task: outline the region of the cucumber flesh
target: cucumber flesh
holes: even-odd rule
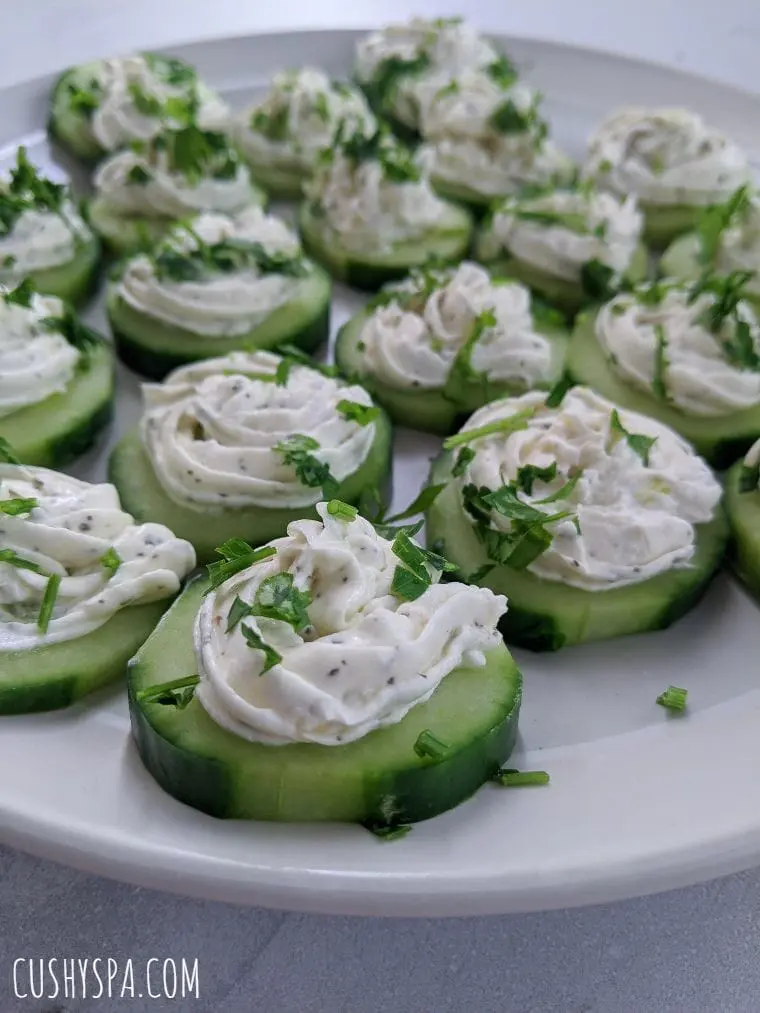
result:
[[[73,111],[70,104],[68,92],[69,85],[76,83],[83,68],[72,68],[63,73],[54,87],[51,98],[51,108],[48,124],[48,133],[64,149],[81,161],[88,164],[95,163],[106,154],[93,135],[89,121],[84,114]]]
[[[309,352],[315,351],[328,337],[330,325],[331,283],[328,274],[315,265],[310,276],[302,280],[296,298],[276,309],[253,331],[229,337],[209,337],[176,327],[138,311],[120,296],[116,285],[111,286],[107,300],[107,313],[119,356],[132,369],[155,380],[161,380],[173,369],[198,360],[225,355],[233,351],[247,348],[270,349],[288,341]]]
[[[734,570],[756,600],[760,602],[760,491],[740,492],[739,482],[743,461],[738,461],[725,475],[725,506],[731,528],[732,535],[729,549],[729,557]]]
[[[703,267],[700,262],[701,243],[697,233],[690,233],[675,240],[662,255],[659,266],[659,276],[688,282],[697,280],[703,272]]]
[[[305,517],[318,519],[315,508],[276,509],[259,507],[219,510],[204,507],[196,509],[176,503],[168,497],[159,482],[140,438],[138,428],[133,428],[121,439],[112,452],[109,462],[109,479],[118,489],[122,505],[139,523],[150,521],[166,525],[178,537],[192,542],[200,565],[217,558],[215,548],[230,538],[237,537],[258,545],[285,535],[288,523]],[[334,497],[349,503],[357,503],[365,490],[375,487],[382,491],[388,484],[391,468],[392,432],[387,416],[383,414],[375,420],[376,434],[370,453],[360,468],[341,483]]]
[[[358,347],[362,329],[373,310],[364,309],[345,324],[338,333],[335,349],[335,361],[344,375],[361,383],[386,410],[394,422],[408,427],[445,435],[459,428],[464,419],[488,401],[525,392],[525,388],[519,385],[493,382],[463,384],[445,395],[442,388],[434,389],[395,388],[377,379],[367,371],[363,356]],[[551,340],[554,357],[553,376],[539,387],[550,389],[562,376],[568,337],[565,331],[537,326],[537,330]]]
[[[566,367],[569,377],[578,384],[589,386],[619,406],[650,416],[666,424],[692,443],[700,455],[716,468],[725,468],[746,452],[760,435],[760,404],[751,408],[721,416],[699,416],[689,415],[628,384],[616,374],[608,362],[597,340],[594,327],[595,314],[587,313],[578,318],[576,328],[570,342]]]
[[[421,266],[433,258],[445,263],[462,261],[468,251],[472,229],[472,218],[464,209],[451,204],[447,205],[447,218],[438,229],[417,240],[397,244],[391,252],[358,254],[342,251],[323,237],[307,202],[303,202],[299,214],[299,226],[304,247],[307,253],[326,268],[332,276],[358,289],[375,291],[387,282],[403,278],[412,268]]]
[[[605,591],[587,591],[537,577],[526,570],[517,570],[498,565],[477,583],[508,596],[509,606],[500,626],[506,643],[536,651],[553,651],[565,646],[666,628],[695,606],[706,590],[722,561],[728,537],[728,523],[720,507],[715,519],[697,528],[696,551],[688,568],[673,569],[637,584]],[[426,515],[427,544],[439,543],[437,549],[466,573],[472,573],[490,561],[464,511],[452,476],[453,454],[445,451],[432,465],[430,484],[446,483],[447,487],[439,494]]]
[[[23,464],[53,468],[58,468],[82,454],[93,445],[112,417],[114,384],[112,352],[104,341],[92,350],[87,368],[76,374],[66,390],[55,394],[37,404],[22,408],[0,419],[0,436],[8,441]]]
[[[53,267],[31,272],[27,276],[39,293],[57,297],[73,305],[78,306],[85,302],[93,292],[96,286],[100,256],[100,242],[94,235],[91,240],[84,242],[77,247],[75,255],[70,261]],[[13,285],[21,279],[16,278]]]
[[[491,651],[483,668],[459,668],[445,677],[431,699],[414,707],[400,723],[371,733],[356,742],[340,746],[305,744],[272,746],[245,741],[215,724],[195,698],[182,710],[137,698],[140,690],[196,672],[192,635],[193,621],[206,585],[203,580],[190,584],[130,664],[128,682],[132,730],[144,764],[163,789],[181,801],[216,817],[284,821],[332,821],[392,825],[427,819],[455,806],[473,794],[507,759],[515,742],[521,694],[521,675],[509,653],[502,646]],[[423,730],[429,730],[450,748],[441,762],[418,757],[413,746]]]
[[[639,207],[645,217],[644,239],[648,246],[656,250],[663,250],[678,237],[689,232],[695,228],[704,209],[698,206],[678,205],[654,205],[640,202]]]
[[[77,639],[20,651],[0,652],[0,714],[5,715],[29,713],[63,708],[84,696],[125,676],[127,663],[152,632],[170,601],[166,600],[128,607],[119,611],[101,627]]]

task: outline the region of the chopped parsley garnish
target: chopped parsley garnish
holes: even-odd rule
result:
[[[148,184],[152,179],[152,175],[142,166],[136,163],[129,171],[126,176],[127,183],[135,185],[143,186]]]
[[[371,81],[367,82],[364,87],[371,104],[378,109],[388,104],[392,99],[392,94],[401,78],[405,76],[422,74],[430,65],[430,58],[427,53],[423,52],[416,56],[408,59],[395,56],[390,57],[380,62],[376,68]]]
[[[0,463],[5,463],[17,465],[21,463],[10,444],[6,439],[0,436]]]
[[[424,513],[432,504],[438,496],[446,487],[445,483],[431,485],[424,487],[411,503],[403,511],[382,520],[386,523],[395,523],[399,521],[407,519],[419,513]]]
[[[420,758],[424,758],[428,757],[436,761],[441,761],[446,755],[449,750],[449,746],[436,737],[431,731],[426,729],[420,733],[414,744],[414,751]]]
[[[400,184],[420,181],[422,171],[415,161],[412,152],[391,136],[387,128],[380,126],[371,134],[359,128],[346,137],[345,131],[348,121],[342,121],[337,131],[332,146],[325,155],[328,159],[332,157],[332,152],[335,148],[356,165],[369,161],[377,161],[381,167],[386,178],[393,183]]]
[[[68,83],[66,90],[67,99],[70,110],[75,114],[83,115],[88,121],[100,105],[102,94],[102,87],[96,79],[92,79],[87,88],[73,82]]]
[[[112,545],[99,559],[99,564],[113,576],[119,568],[123,561]]]
[[[25,308],[30,308],[32,299],[35,294],[35,290],[31,281],[28,278],[23,280],[13,289],[3,294],[3,301],[8,305],[18,305]]]
[[[293,359],[289,357],[285,357],[281,359],[276,368],[275,375],[275,381],[278,386],[286,386],[288,382],[290,371],[294,363]]]
[[[61,334],[66,340],[70,344],[84,354],[102,342],[101,336],[80,321],[71,307],[66,305],[63,316],[42,318],[39,324],[49,331]]]
[[[38,629],[43,633],[47,632],[54,608],[62,578],[59,574],[51,574],[48,579],[43,597],[37,622]]]
[[[33,498],[9,498],[11,499],[0,500],[0,514],[4,514],[10,516],[17,516],[29,513],[39,505],[37,500]]]
[[[749,185],[745,184],[734,192],[724,203],[714,205],[706,209],[701,215],[698,223],[697,230],[700,241],[700,262],[708,266],[714,263],[718,253],[723,232],[744,216],[751,206],[751,190]]]
[[[289,106],[284,105],[269,112],[263,109],[256,109],[250,119],[250,126],[253,131],[260,134],[271,141],[282,141],[287,138],[289,126]]]
[[[512,62],[506,56],[502,55],[488,65],[485,69],[487,75],[498,85],[504,89],[511,87],[516,81],[518,77],[518,73],[516,68]]]
[[[326,94],[322,92],[318,92],[315,96],[313,105],[315,113],[322,122],[329,123],[330,117],[330,113],[328,101]]]
[[[686,706],[688,691],[685,689],[673,686],[669,686],[663,693],[658,696],[656,702],[660,705],[668,709],[680,712],[684,711]]]
[[[460,385],[470,383],[477,379],[479,374],[473,369],[471,361],[473,349],[484,333],[497,325],[497,319],[493,310],[488,308],[478,314],[473,321],[467,338],[457,352],[449,371],[443,393],[444,397],[452,396],[454,390],[458,389]]]
[[[5,563],[18,569],[27,570],[31,572],[39,573],[43,572],[41,568],[37,563],[20,556],[12,549],[0,549],[0,563]]]
[[[335,377],[339,375],[339,371],[337,367],[316,362],[314,359],[301,349],[294,345],[289,343],[285,343],[278,346],[274,349],[275,353],[292,360],[294,364],[301,365],[321,373],[322,375],[330,377]]]
[[[564,329],[566,326],[566,319],[560,311],[550,306],[539,298],[533,297],[531,304],[531,312],[534,322],[549,328]],[[497,284],[501,283],[506,284],[511,283],[506,279],[497,279],[492,283]]]
[[[637,288],[635,293],[637,301],[642,305],[650,307],[659,306],[662,302],[670,287],[669,284],[660,280],[656,280],[647,285],[642,285]]]
[[[551,494],[535,502],[542,505],[560,501],[567,499],[571,496],[582,476],[583,472],[579,469],[571,473],[567,481],[562,487]]]
[[[330,515],[338,518],[348,523],[354,521],[358,515],[358,509],[354,506],[347,504],[342,501],[333,499],[328,502],[327,507],[327,511]]]
[[[668,364],[666,352],[667,348],[667,337],[664,326],[660,324],[655,324],[654,328],[656,341],[652,387],[655,396],[662,401],[667,401],[669,396],[665,377]]]
[[[626,430],[621,421],[617,410],[613,409],[610,419],[610,431],[614,445],[619,439],[624,438],[629,446],[640,458],[645,466],[649,467],[649,457],[652,446],[656,443],[658,437],[652,437],[641,434],[633,434]]]
[[[17,262],[17,257],[11,254],[8,254],[2,258],[2,267],[6,269],[12,269]]]
[[[740,304],[743,300],[746,286],[754,276],[753,272],[736,271],[724,276],[715,276],[705,275],[692,287],[688,302],[693,303],[701,294],[708,293],[714,296],[712,304],[699,314],[697,321],[718,336],[727,324],[733,325],[733,338],[721,340],[723,351],[731,364],[742,370],[760,371],[760,361],[752,334],[750,324],[740,316]]]
[[[516,484],[519,490],[530,496],[533,490],[533,486],[536,481],[540,481],[546,483],[550,482],[557,476],[557,466],[556,461],[545,467],[541,467],[530,464],[520,467],[517,472],[516,479]]]
[[[593,299],[598,300],[604,299],[610,296],[614,289],[613,282],[615,275],[613,268],[597,259],[593,259],[584,263],[581,270],[581,284],[586,295]]]
[[[160,684],[149,686],[137,691],[136,696],[137,703],[149,703],[173,707],[179,710],[184,710],[191,702],[194,696],[195,690],[200,681],[199,675],[195,674]]]
[[[164,135],[169,162],[173,170],[182,174],[190,181],[196,181],[209,174],[214,178],[231,178],[236,174],[239,164],[239,157],[231,147],[225,134],[217,131],[203,130],[192,122],[180,129],[168,132]]]
[[[361,426],[365,426],[379,417],[380,413],[379,407],[372,405],[366,405],[358,402],[342,399],[337,403],[337,409],[344,419],[355,422]]]
[[[512,415],[472,429],[462,431],[445,439],[443,443],[444,449],[450,449],[496,433],[509,434],[527,428],[529,421],[537,411],[535,407],[519,410]]]
[[[248,646],[253,649],[260,651],[264,654],[264,663],[261,671],[258,675],[262,675],[281,662],[282,657],[272,646],[265,642],[261,636],[251,627],[241,623],[241,632]]]
[[[457,454],[452,470],[452,476],[457,477],[463,475],[470,463],[476,456],[475,451],[468,447],[463,447]]]
[[[300,482],[304,485],[311,488],[321,488],[325,499],[333,499],[340,485],[331,473],[328,465],[317,458],[312,452],[320,448],[319,442],[312,437],[302,434],[294,434],[275,444],[273,449],[282,455],[284,464],[293,468]]]
[[[739,493],[745,493],[757,491],[760,484],[760,461],[752,465],[743,464],[739,473]]]
[[[458,568],[443,557],[416,544],[403,530],[393,539],[392,550],[403,565],[396,567],[392,581],[391,592],[402,599],[411,601],[421,596],[433,583],[428,567],[432,568],[440,572],[454,572]]]
[[[214,551],[223,558],[208,564],[207,569],[210,581],[209,590],[217,588],[233,575],[247,568],[264,559],[276,554],[276,548],[267,545],[254,549],[248,542],[238,538],[231,538],[225,542]]]
[[[526,110],[521,110],[512,100],[508,99],[496,108],[489,118],[489,124],[496,131],[503,134],[522,133],[531,131],[539,141],[544,139],[548,132],[548,124],[539,116],[537,108],[533,106]]]
[[[566,394],[574,385],[573,381],[566,373],[550,390],[545,401],[545,408],[555,408],[560,407]]]
[[[271,574],[262,580],[256,592],[254,600],[250,608],[250,614],[288,623],[297,633],[311,625],[307,610],[312,600],[310,591],[302,591],[295,587],[293,575],[286,572]]]
[[[12,230],[17,220],[27,210],[47,211],[59,214],[68,191],[66,186],[52,182],[39,174],[26,155],[26,149],[22,146],[17,150],[16,165],[10,174],[9,182],[0,185],[0,236],[8,235]]]
[[[501,768],[490,780],[504,787],[535,786],[542,786],[550,783],[550,777],[548,773],[544,771],[521,771],[514,769]]]
[[[760,361],[752,335],[749,323],[745,321],[737,321],[733,339],[725,341],[723,346],[728,359],[733,365],[742,370],[760,371]]]
[[[142,115],[153,118],[160,117],[163,110],[162,102],[154,95],[146,91],[137,82],[133,81],[128,84],[128,92],[135,108]]]
[[[303,277],[309,271],[300,253],[292,254],[280,251],[270,251],[260,242],[230,238],[208,245],[195,233],[188,229],[196,243],[192,249],[180,250],[169,244],[164,245],[152,260],[157,279],[179,282],[195,281],[210,273],[230,273],[254,268],[262,275],[276,273],[291,277]]]

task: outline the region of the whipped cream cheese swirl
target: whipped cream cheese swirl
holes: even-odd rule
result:
[[[287,536],[270,543],[277,553],[242,572],[205,597],[195,623],[195,643],[200,683],[195,695],[215,722],[244,739],[276,745],[304,742],[333,746],[355,741],[373,730],[399,722],[414,706],[428,700],[443,679],[458,666],[483,666],[486,652],[502,642],[495,625],[506,609],[506,599],[488,590],[454,582],[441,584],[431,567],[431,584],[414,602],[401,600],[390,590],[398,561],[390,542],[379,536],[370,523],[360,516],[347,520],[331,515],[325,502],[317,506],[321,521],[305,520],[290,523]],[[298,632],[288,621],[249,615],[229,629],[231,608],[237,598],[254,605],[263,583],[277,575],[286,575],[296,590],[309,596],[308,625]],[[244,629],[256,632],[281,658],[266,670],[264,653],[249,646]]]
[[[760,402],[760,325],[750,304],[740,300],[733,313],[719,320],[716,331],[710,324],[710,315],[718,301],[717,293],[708,291],[699,293],[687,286],[655,284],[652,288],[619,295],[600,310],[595,323],[596,335],[612,369],[626,382],[690,415],[712,417],[750,408]],[[745,331],[750,346],[743,354],[737,332]],[[653,288],[661,298],[653,303],[650,294]]]
[[[598,129],[590,140],[585,174],[620,195],[635,194],[643,204],[705,206],[720,202],[751,177],[747,156],[738,145],[704,122],[700,115],[681,109],[626,108],[612,115]]]
[[[457,355],[469,339],[481,313],[493,314],[495,324],[484,327],[470,350],[471,368],[494,381],[512,382],[519,386],[530,387],[550,380],[557,372],[549,340],[536,331],[531,312],[531,296],[529,290],[517,282],[493,283],[486,269],[465,261],[453,271],[421,272],[385,290],[392,301],[377,308],[367,320],[360,335],[366,368],[378,379],[396,388],[440,389],[445,385]]]
[[[272,312],[299,296],[309,271],[308,264],[301,256],[300,245],[295,233],[282,221],[253,206],[233,217],[212,213],[202,214],[193,221],[191,232],[182,227],[176,229],[154,257],[142,254],[127,261],[116,285],[117,294],[137,312],[191,332],[210,337],[225,337],[247,334],[260,325]],[[259,244],[268,255],[283,255],[283,271],[264,270],[254,256],[248,257],[240,250],[240,266],[216,270],[209,269],[194,253],[207,247],[218,251],[226,241],[241,244]],[[175,251],[189,256],[187,274],[177,280],[161,271],[161,251]]]
[[[195,566],[194,548],[160,524],[135,525],[132,517],[121,510],[116,488],[107,484],[93,485],[47,469],[0,464],[0,503],[12,500],[27,500],[28,509],[12,514],[0,513],[0,577],[0,651],[26,650],[81,637],[100,627],[122,608],[157,601],[177,594],[182,579]],[[39,620],[43,600],[51,575],[61,578],[47,627],[41,628]]]
[[[497,258],[501,250],[506,250],[511,256],[555,277],[571,282],[580,282],[584,265],[594,259],[610,267],[619,276],[627,271],[638,245],[643,225],[643,218],[637,207],[636,198],[632,196],[620,199],[611,194],[583,188],[576,190],[558,190],[527,199],[508,198],[495,211],[489,231],[485,236],[484,256]]]
[[[526,411],[525,426],[512,433],[495,432],[468,443],[475,454],[461,477],[455,479],[461,492],[470,484],[494,491],[518,482],[520,469],[530,466],[557,471],[547,482],[536,478],[528,494],[521,485],[517,499],[548,515],[569,512],[569,516],[547,524],[552,543],[526,567],[538,577],[590,591],[602,591],[637,583],[676,567],[687,567],[695,552],[697,525],[711,521],[721,499],[721,487],[708,466],[685,441],[663,424],[637,413],[619,409],[586,387],[571,388],[558,408],[547,408],[544,395],[534,392],[488,404],[473,414],[462,431],[473,430]],[[490,528],[509,534],[513,523],[510,517],[495,510],[490,513]],[[651,441],[645,449],[640,440],[629,441],[631,436],[649,437]],[[565,497],[541,503],[564,488]]]
[[[20,409],[43,401],[54,394],[64,392],[72,382],[83,354],[67,340],[53,322],[63,317],[65,310],[63,302],[55,297],[32,294],[28,307],[4,299],[0,288],[0,419]]]
[[[344,417],[337,406],[343,399],[368,406],[373,402],[363,387],[343,384],[309,367],[293,364],[283,385],[274,382],[280,357],[266,352],[237,352],[175,370],[163,383],[143,385],[144,411],[140,426],[143,443],[155,473],[166,494],[176,502],[199,511],[239,507],[294,508],[313,506],[321,497],[321,488],[304,485],[277,445],[297,434],[311,437],[319,445],[310,452],[325,465],[339,483],[359,469],[370,452],[375,434],[375,422],[363,426]]]

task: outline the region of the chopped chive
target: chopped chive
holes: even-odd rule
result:
[[[5,563],[14,566],[18,569],[22,569],[38,573],[43,573],[41,568],[37,563],[20,556],[12,549],[0,549],[0,563]]]
[[[233,575],[251,566],[260,561],[276,554],[276,550],[273,546],[267,545],[255,549],[242,539],[234,538],[224,543],[215,550],[223,559],[207,565],[208,575],[210,579],[209,590],[217,588]]]
[[[574,385],[572,379],[566,375],[559,380],[549,392],[545,401],[545,408],[556,408],[561,405],[565,395]]]
[[[664,692],[657,697],[656,703],[670,710],[681,712],[685,710],[688,691],[685,689],[673,686],[669,686]]]
[[[492,778],[493,781],[505,787],[532,786],[539,786],[548,784],[550,781],[550,775],[544,771],[520,771],[513,769],[500,769]]]
[[[48,629],[62,579],[59,574],[51,574],[48,579],[43,597],[37,622],[37,626],[42,633],[46,633]]]
[[[12,516],[16,516],[28,513],[38,507],[38,501],[33,498],[12,498],[5,500],[0,500],[0,513]]]
[[[199,675],[195,674],[167,682],[146,687],[137,691],[135,698],[138,703],[152,703],[167,706],[171,706],[179,710],[185,709],[193,699],[196,687],[200,681]]]
[[[447,438],[443,443],[444,449],[451,449],[457,446],[463,445],[486,436],[497,433],[509,434],[527,428],[528,423],[537,410],[533,407],[520,411],[511,416],[495,421],[473,429],[465,430]]]
[[[330,500],[327,505],[327,511],[329,514],[347,522],[355,520],[358,515],[358,509],[339,500]]]
[[[114,548],[111,547],[100,557],[99,562],[102,567],[107,570],[113,575],[119,568],[123,561]]]
[[[653,391],[656,397],[664,401],[668,399],[668,392],[665,377],[668,364],[666,355],[667,343],[667,336],[664,328],[662,324],[656,324],[654,328],[656,337],[656,342],[654,371],[652,385]]]
[[[417,755],[422,758],[429,757],[436,761],[440,761],[444,759],[449,749],[448,745],[437,738],[431,731],[426,729],[420,733],[414,745],[414,750]]]

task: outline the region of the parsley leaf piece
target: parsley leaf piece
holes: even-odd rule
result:
[[[302,591],[295,587],[293,575],[285,572],[271,574],[260,583],[251,607],[251,614],[288,623],[297,633],[311,625],[307,610],[313,599],[309,591]]]
[[[319,449],[319,443],[314,438],[301,434],[293,434],[284,440],[277,443],[273,449],[282,455],[284,464],[293,468],[300,482],[304,485],[311,488],[321,488],[324,498],[328,500],[334,498],[339,488],[339,484],[331,473],[328,465],[317,458],[311,451]]]
[[[54,608],[61,582],[61,575],[57,574],[51,574],[48,579],[43,597],[37,622],[38,628],[43,634],[47,632]]]
[[[497,319],[492,308],[487,308],[477,315],[472,324],[467,338],[458,351],[451,365],[442,396],[456,400],[456,392],[461,385],[471,383],[479,378],[479,374],[473,369],[471,361],[472,353],[476,344],[487,330],[497,325]]]
[[[0,436],[0,463],[5,463],[17,465],[21,463],[10,444],[6,439]]]
[[[403,565],[395,568],[390,592],[405,600],[415,600],[433,583],[428,567],[443,572],[455,572],[458,568],[441,556],[416,544],[405,532],[401,531],[396,536],[392,544],[392,549]]]
[[[657,442],[657,437],[651,437],[640,434],[633,434],[626,430],[621,421],[617,409],[613,409],[610,420],[610,431],[613,438],[613,445],[621,438],[625,438],[629,446],[640,458],[645,466],[649,467],[649,456],[651,448]]]
[[[289,128],[289,107],[285,105],[269,112],[263,109],[256,109],[251,117],[250,124],[251,129],[271,141],[283,141],[287,139]]]
[[[12,498],[8,499],[0,500],[0,514],[4,514],[10,516],[17,516],[29,513],[39,505],[37,500],[33,498]]]
[[[557,466],[556,462],[552,462],[549,466],[543,467],[530,464],[523,466],[519,468],[516,477],[516,481],[517,487],[527,495],[532,495],[533,486],[536,481],[548,483],[556,477],[557,471]]]
[[[581,270],[581,284],[586,295],[595,300],[601,300],[609,297],[614,291],[613,281],[615,274],[614,270],[608,265],[595,258],[584,263]]]
[[[511,87],[516,81],[518,77],[518,73],[516,67],[506,56],[502,55],[485,67],[485,73],[498,85],[504,89]]]
[[[286,357],[292,360],[294,364],[301,365],[319,372],[324,376],[335,377],[339,375],[339,369],[335,366],[322,364],[317,362],[301,349],[294,345],[289,343],[284,343],[276,347],[273,351],[280,356]]]
[[[217,588],[232,576],[262,560],[270,557],[276,554],[276,549],[272,546],[266,545],[256,549],[242,539],[233,538],[224,543],[214,551],[224,558],[206,565],[210,581],[209,590]]]
[[[37,563],[20,556],[12,549],[0,549],[0,563],[5,563],[19,569],[26,570],[37,573],[43,573],[42,569]]]
[[[760,484],[760,461],[752,465],[743,464],[739,473],[739,493],[745,493],[757,491]]]
[[[463,475],[469,465],[476,455],[475,451],[468,447],[463,447],[458,453],[456,457],[455,462],[452,468],[452,476],[457,477]]]
[[[546,497],[535,501],[537,504],[546,504],[563,500],[568,499],[574,490],[583,474],[582,470],[578,470],[573,474],[571,474],[567,482],[558,490]]]
[[[364,87],[371,104],[378,109],[386,107],[392,100],[395,89],[401,78],[410,75],[417,75],[429,68],[431,61],[427,53],[423,52],[418,55],[407,59],[395,56],[389,57],[381,61],[376,68],[371,81],[367,82]]]
[[[144,186],[148,184],[152,179],[152,175],[141,165],[135,164],[129,171],[126,176],[126,182],[133,185]]]
[[[753,340],[750,326],[748,322],[741,320],[736,322],[734,338],[724,342],[724,347],[727,357],[732,364],[740,369],[756,372],[760,371],[760,360]]]
[[[27,277],[13,289],[3,294],[3,301],[8,305],[18,305],[25,308],[30,308],[32,299],[35,294],[35,289],[31,281]]]
[[[507,99],[493,111],[489,118],[489,124],[497,133],[506,134],[522,133],[531,131],[540,142],[547,136],[548,126],[539,115],[537,109],[533,106],[525,111],[520,110],[511,99]]]
[[[195,674],[160,684],[145,687],[137,691],[136,696],[137,703],[147,703],[173,707],[179,710],[184,710],[191,702],[194,696],[195,690],[200,681],[199,675]]]
[[[575,384],[569,375],[565,374],[550,390],[545,401],[545,408],[556,408],[561,405],[565,395]]]
[[[656,339],[655,355],[652,388],[656,397],[663,401],[667,401],[669,397],[665,376],[668,364],[666,352],[667,346],[667,337],[664,326],[656,323],[654,327]]]
[[[438,496],[446,487],[446,483],[441,483],[427,486],[423,488],[414,500],[402,511],[383,520],[387,523],[393,523],[407,519],[417,514],[426,512]]]
[[[341,399],[337,405],[337,409],[344,419],[355,422],[361,426],[366,426],[380,416],[380,409],[375,405],[366,405],[358,402],[354,402],[346,399]]]
[[[259,634],[251,627],[245,624],[241,624],[240,629],[248,646],[253,649],[260,651],[264,654],[264,663],[259,675],[263,675],[272,668],[282,661],[282,657],[271,645],[267,644]]]
[[[112,546],[100,557],[99,561],[100,565],[112,575],[116,573],[123,561],[113,546]]]
[[[252,614],[252,605],[246,602],[236,595],[228,613],[226,629],[227,633],[231,632],[242,619]]]
[[[66,340],[70,344],[81,352],[86,352],[101,344],[102,340],[99,334],[88,327],[79,320],[71,307],[67,306],[62,317],[44,317],[40,322],[41,326],[49,331],[61,334]]]
[[[718,253],[723,232],[743,217],[751,206],[751,192],[750,185],[746,184],[739,188],[723,203],[714,205],[704,210],[700,216],[697,227],[697,231],[700,241],[700,263],[709,266],[714,264]]]
[[[339,500],[333,499],[328,502],[327,507],[327,512],[332,516],[340,518],[348,523],[356,519],[358,515],[358,509],[354,506],[345,503]]]
[[[167,280],[180,282],[198,280],[204,273],[200,262],[194,258],[170,247],[167,247],[159,252],[153,259],[153,264],[156,276],[159,281]]]
[[[66,93],[69,109],[76,115],[80,115],[89,120],[100,105],[102,93],[102,89],[98,81],[94,79],[89,82],[89,87],[85,88],[73,82],[69,83],[66,88]]]
[[[128,92],[135,108],[139,113],[147,117],[153,118],[160,117],[162,113],[162,105],[159,99],[155,96],[146,91],[137,82],[133,81],[128,84]]]
[[[275,383],[279,386],[287,386],[290,371],[294,363],[293,359],[289,357],[285,357],[281,359],[276,368],[275,375]]]
[[[529,420],[536,414],[536,407],[531,407],[518,411],[512,415],[472,429],[464,430],[445,439],[443,443],[444,449],[450,449],[496,433],[508,434],[527,428]]]
[[[430,587],[432,582],[429,577],[424,577],[398,565],[395,569],[390,590],[397,597],[406,601],[413,601],[420,597]]]

